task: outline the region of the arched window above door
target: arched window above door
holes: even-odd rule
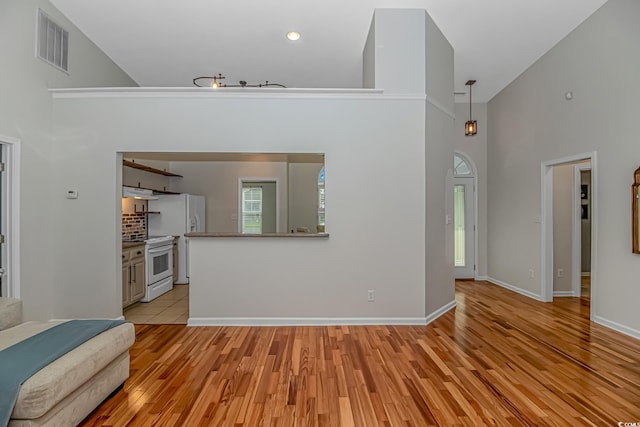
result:
[[[468,161],[462,156],[456,153],[454,155],[454,176],[463,177],[473,177],[473,169],[469,161]]]

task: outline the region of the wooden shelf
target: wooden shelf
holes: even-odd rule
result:
[[[139,187],[128,185],[123,185],[123,187],[139,188],[140,189],[150,190],[154,192],[154,193],[161,194],[176,195],[181,194],[181,193],[164,190],[154,189],[156,188],[141,187],[137,186]]]
[[[169,172],[155,168],[131,161],[127,160],[123,160],[123,165],[129,167],[160,175],[171,177],[183,177],[180,175]],[[167,193],[170,194],[175,194],[173,193]]]

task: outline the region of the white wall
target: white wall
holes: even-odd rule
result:
[[[425,30],[425,54],[422,59],[426,72],[422,77],[426,89],[425,150],[425,232],[426,262],[425,266],[426,294],[426,312],[431,315],[441,309],[452,307],[455,302],[453,221],[449,224],[445,224],[445,217],[450,214],[453,218],[453,182],[454,120],[453,49],[428,14],[421,10],[421,17]]]
[[[215,275],[200,278],[200,286],[192,286],[192,316],[207,315],[213,307],[225,306],[216,316],[249,306],[246,299],[260,298],[261,307],[279,307],[279,316],[311,315],[377,317],[425,317],[425,200],[415,194],[425,194],[425,109],[423,100],[391,98],[381,95],[312,95],[285,90],[277,93],[252,92],[235,95],[223,92],[194,96],[177,92],[138,94],[81,94],[74,98],[55,98],[55,149],[61,154],[56,157],[52,179],[57,202],[52,216],[56,224],[54,237],[61,247],[55,254],[56,269],[52,280],[58,285],[58,316],[116,316],[120,314],[118,286],[120,274],[117,233],[119,225],[113,206],[117,197],[118,152],[152,151],[163,152],[225,152],[324,153],[327,170],[327,230],[332,236],[326,240],[288,239],[275,243],[269,240],[256,244],[237,239],[212,249],[206,254]],[[264,260],[278,260],[262,271],[262,281],[246,282],[247,276],[239,274],[234,255],[239,250],[266,254]],[[101,226],[86,227],[81,234],[66,235],[64,231],[75,224],[81,217]],[[79,188],[81,197],[75,201],[64,200],[63,190],[71,185]],[[382,226],[398,214],[398,205],[405,211],[401,227]],[[75,297],[76,289],[99,294],[100,298]],[[367,303],[367,289],[376,289],[376,303]],[[322,275],[310,270],[309,259],[322,267]],[[235,293],[225,300],[220,295],[232,287]],[[359,209],[354,209],[353,194],[360,194]],[[444,194],[444,183],[438,185],[437,194]],[[436,222],[444,229],[443,215]]]
[[[280,198],[279,202],[280,216],[279,226],[282,231],[287,230],[287,166],[286,162],[222,161],[182,162],[172,161],[171,166],[171,171],[184,176],[172,180],[172,191],[206,196],[206,231],[215,232],[238,232],[239,178],[273,178],[279,180],[280,190]]]
[[[473,104],[472,109],[473,119],[478,122],[478,133],[473,136],[464,136],[464,124],[469,118],[469,107],[468,103],[455,103],[454,136],[455,134],[454,145],[455,151],[459,152],[472,161],[475,167],[476,178],[477,222],[476,227],[477,251],[476,277],[486,280],[487,274],[487,128],[486,103]]]
[[[323,164],[317,163],[289,163],[289,230],[294,230],[300,227],[307,227],[311,232],[315,232],[318,224],[318,180]]]
[[[363,59],[363,69],[364,87],[372,87],[385,90],[386,93],[425,93],[425,11],[417,9],[376,9],[374,15],[369,34],[366,41]]]
[[[640,337],[640,314],[637,309],[637,302],[640,298],[640,257],[631,253],[631,215],[629,191],[633,172],[640,162],[640,146],[637,135],[637,101],[640,97],[640,86],[634,84],[640,72],[640,55],[632,54],[638,51],[640,3],[634,0],[609,0],[606,4],[489,102],[487,111],[489,120],[488,139],[488,268],[490,276],[525,291],[540,295],[541,235],[540,225],[536,220],[541,214],[541,162],[597,150],[593,188],[597,188],[597,202],[592,206],[597,212],[597,233],[592,236],[597,243],[598,261],[592,268],[592,280],[595,284],[595,304],[592,314],[597,321]],[[573,100],[567,101],[563,95],[568,91],[573,91]],[[536,278],[528,279],[528,269],[534,269]]]
[[[79,181],[87,195],[71,204],[60,197],[54,205],[55,239],[66,247],[83,248],[99,241],[104,249],[91,254],[56,251],[54,281],[65,298],[56,298],[59,313],[69,316],[113,316],[119,314],[120,247],[115,235],[120,225],[113,208],[121,169],[119,151],[324,153],[327,170],[327,239],[213,239],[193,244],[200,252],[192,257],[191,315],[195,317],[226,316],[300,316],[430,319],[454,305],[453,224],[445,225],[445,216],[453,213],[453,49],[423,10],[387,14],[393,25],[386,28],[387,39],[376,36],[376,49],[384,45],[385,55],[376,50],[376,89],[379,75],[390,77],[389,70],[405,71],[408,80],[391,88],[390,93],[403,92],[401,97],[357,91],[315,94],[301,90],[251,91],[182,92],[175,90],[148,92],[59,93],[55,100],[55,148],[60,155],[54,160],[54,194]],[[97,275],[103,283],[113,283],[100,292],[112,293],[116,303],[74,298],[73,291],[82,285],[90,293]],[[80,216],[90,215],[99,226],[71,238],[59,232]],[[260,256],[261,281],[252,270],[237,268],[246,256]],[[399,214],[403,214],[401,227],[384,226]],[[79,164],[93,172],[89,178],[79,174]],[[376,302],[367,302],[367,290],[375,290]],[[353,194],[359,194],[358,209],[354,209]],[[322,268],[308,270],[311,259]]]
[[[11,0],[0,2],[0,51],[3,55],[0,76],[0,134],[20,139],[22,145],[20,222],[21,226],[21,295],[24,305],[24,315],[26,319],[47,319],[53,316],[55,309],[51,302],[58,290],[52,278],[52,272],[55,267],[52,252],[58,249],[59,242],[54,239],[52,232],[55,221],[48,215],[55,196],[52,192],[51,180],[53,159],[59,155],[52,144],[52,103],[48,88],[67,87],[133,86],[134,82],[46,0]],[[69,75],[57,70],[35,56],[36,8],[41,8],[55,21],[69,31]],[[64,236],[82,232],[76,225],[60,230]],[[83,173],[90,174],[91,169],[83,169]],[[81,287],[77,295],[85,294]]]
[[[574,164],[562,165],[553,167],[553,278],[553,288],[554,292],[572,292],[572,251],[574,203],[575,198],[574,189]],[[565,271],[561,278],[558,272],[559,268]]]

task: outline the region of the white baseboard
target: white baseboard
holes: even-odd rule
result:
[[[543,298],[538,294],[533,293],[529,291],[524,290],[513,285],[501,281],[491,277],[488,277],[487,280],[489,282],[507,289],[520,294],[539,301],[544,302]]]
[[[425,325],[429,322],[423,317],[372,318],[364,318],[358,317],[348,318],[344,317],[308,318],[304,317],[300,318],[255,317],[241,318],[231,317],[219,318],[189,317],[187,324],[189,326],[327,326],[356,325]],[[431,321],[437,317],[436,315]]]
[[[577,297],[580,295],[576,295],[573,291],[554,291],[553,294],[554,297]]]
[[[640,339],[640,330],[634,329],[613,321],[594,315],[592,317],[592,321],[601,325],[637,339]]]
[[[455,298],[454,300],[446,304],[432,313],[427,316],[426,319],[426,324],[428,324],[432,322],[450,310],[456,307],[456,303]]]
[[[488,276],[476,276],[474,280],[483,281],[488,281]]]
[[[581,272],[581,276],[586,277],[587,277],[591,276],[591,272]]]
[[[236,318],[215,318],[189,317],[187,324],[189,326],[327,326],[356,325],[426,325],[432,322],[450,310],[456,307],[456,301],[453,300],[430,314],[426,318],[416,317],[369,318],[353,317],[290,318],[264,317]]]

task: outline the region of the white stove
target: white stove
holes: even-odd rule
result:
[[[143,302],[148,302],[173,289],[173,236],[150,236],[145,241],[146,288],[145,295],[141,300]]]

